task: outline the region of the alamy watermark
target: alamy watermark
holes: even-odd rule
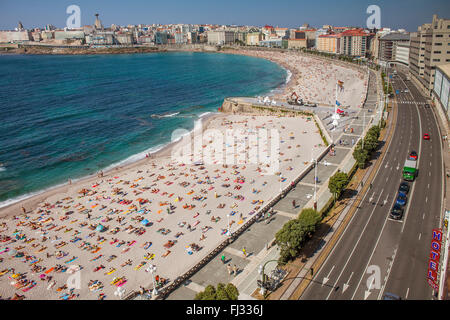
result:
[[[367,8],[366,13],[371,15],[366,19],[366,24],[367,28],[372,29],[374,28],[379,29],[381,28],[381,11],[379,6],[377,5],[369,5]]]
[[[81,27],[81,10],[79,6],[77,5],[71,5],[67,7],[66,12],[66,13],[71,15],[66,19],[66,25],[68,29],[76,29]]]
[[[260,166],[260,175],[274,175],[279,169],[279,153],[280,135],[278,130],[274,129],[269,129],[245,127],[245,130],[241,129],[226,129],[224,132],[217,129],[212,129],[202,130],[201,124],[191,133],[184,129],[177,129],[172,134],[172,142],[176,142],[181,141],[177,148],[173,148],[171,156],[173,161],[180,164],[209,165],[231,165],[254,164]]]

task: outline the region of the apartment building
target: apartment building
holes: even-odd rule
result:
[[[361,57],[365,57],[368,49],[368,38],[369,34],[364,32],[362,29],[352,29],[350,30],[346,30],[340,33],[340,40],[339,53],[350,56]]]
[[[409,63],[409,56],[410,46],[410,42],[400,42],[402,43],[397,43],[395,46],[395,61],[398,62],[399,62],[407,66]]]
[[[306,38],[304,39],[288,39],[287,41],[287,45],[288,49],[296,49],[307,48],[307,40]]]
[[[432,92],[432,98],[436,105],[441,107],[441,109],[444,113],[447,119],[450,120],[450,63],[446,63],[448,64],[443,64],[436,67],[435,72],[434,84]]]
[[[395,61],[397,60],[396,56],[398,44],[409,44],[410,39],[410,35],[406,33],[392,32],[384,35],[379,38],[379,44],[378,57],[379,61],[389,62],[390,61]],[[402,53],[400,48],[400,54]]]
[[[410,73],[422,88],[431,95],[434,84],[435,70],[437,66],[448,63],[450,62],[450,19],[438,19],[437,15],[433,15],[432,22],[418,27],[418,32],[411,34],[411,41],[409,59],[409,69]]]
[[[213,45],[217,45],[234,44],[236,39],[236,36],[234,31],[221,30],[216,30],[218,31],[209,31],[207,34],[208,40],[208,44]]]
[[[317,39],[316,46],[317,50],[323,52],[332,53],[336,54],[340,52],[340,46],[339,48],[340,40],[339,35],[333,34],[329,34],[325,35],[319,35]]]
[[[258,46],[261,40],[262,42],[263,38],[263,34],[259,32],[251,32],[247,34],[246,40],[246,44],[250,46]]]
[[[276,35],[280,38],[283,38],[288,37],[289,31],[289,29],[287,28],[280,28],[276,27],[278,28],[274,28],[274,31]]]

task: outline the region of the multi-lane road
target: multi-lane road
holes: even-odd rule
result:
[[[372,187],[368,190],[341,237],[300,299],[382,299],[385,293],[392,293],[404,299],[432,299],[433,292],[426,279],[432,229],[440,227],[443,183],[443,174],[441,150],[441,141],[435,117],[431,108],[426,108],[425,99],[410,81],[406,81],[406,76],[400,72],[393,79],[393,91],[400,90],[395,96],[397,104],[397,117],[391,142],[385,153],[381,154],[382,162],[372,182]],[[395,201],[399,185],[402,181],[403,164],[412,150],[417,151],[419,174],[415,181],[410,183],[410,190],[403,217],[400,221],[389,219],[389,213]],[[422,140],[425,132],[431,136],[431,140]]]

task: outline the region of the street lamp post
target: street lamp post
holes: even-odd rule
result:
[[[314,164],[314,208],[316,211],[317,207],[317,200],[316,196],[317,184],[317,158],[316,160],[313,156],[313,149],[312,152],[312,161]]]
[[[158,295],[158,292],[156,287],[155,276],[156,269],[157,269],[155,265],[150,265],[146,270],[146,271],[151,273],[152,276],[153,288],[152,294],[154,297]]]
[[[264,296],[265,292],[265,275],[264,270],[266,265],[270,262],[278,262],[278,260],[270,260],[266,262],[265,261],[264,265],[260,265],[258,269],[258,273],[261,274],[262,278],[260,293],[260,294]]]

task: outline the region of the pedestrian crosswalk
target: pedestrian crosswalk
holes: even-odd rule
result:
[[[409,104],[417,104],[419,105],[426,104],[426,102],[421,102],[411,101],[401,100],[397,100],[398,103]]]

